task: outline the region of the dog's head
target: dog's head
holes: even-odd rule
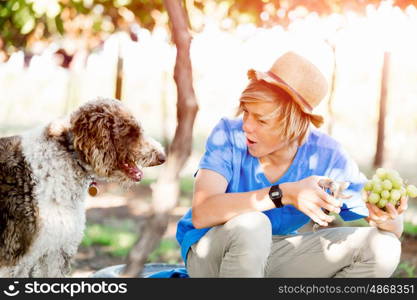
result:
[[[148,167],[162,164],[165,160],[165,155],[162,146],[157,142],[150,138],[145,136],[140,124],[120,101],[112,99],[100,99],[88,102],[82,106],[71,115],[70,122],[70,129],[73,135],[73,144],[82,161],[90,167],[95,175],[102,179],[117,181],[129,185],[142,179],[143,175],[141,167]]]

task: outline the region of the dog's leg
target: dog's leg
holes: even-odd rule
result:
[[[61,267],[61,273],[63,277],[68,275],[70,273],[71,269],[71,261],[72,257],[67,253],[63,250],[61,250],[61,255],[63,262],[63,263]]]
[[[50,252],[42,257],[38,262],[39,268],[42,274],[35,276],[37,277],[60,278],[66,277],[70,272],[71,256],[63,250],[55,250],[57,251]]]
[[[31,269],[29,275],[31,277],[48,277],[47,275],[49,272],[49,266],[47,258],[47,254],[45,254],[39,258]]]
[[[11,268],[9,267],[1,267],[0,270],[0,278],[9,278],[13,277],[13,273]]]
[[[32,276],[29,274],[33,273],[33,266],[29,266],[25,264],[19,264],[19,265],[13,268],[11,277],[22,278],[27,278]]]
[[[26,277],[35,278],[43,277],[46,278],[62,278],[69,274],[70,268],[70,262],[71,258],[63,251],[52,251],[54,252],[49,252],[36,259],[29,260],[21,263],[16,267],[7,275],[5,271],[4,277],[9,277],[28,278]],[[28,261],[32,261],[32,264],[28,265]]]

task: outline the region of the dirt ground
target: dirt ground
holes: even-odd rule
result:
[[[129,221],[139,225],[146,220],[146,216],[150,206],[150,201],[151,191],[149,186],[138,185],[129,191],[124,191],[116,185],[112,184],[99,184],[100,190],[99,195],[93,198],[89,197],[86,202],[87,212],[87,222],[91,224],[99,224],[115,226],[123,222]],[[88,247],[80,246],[79,250],[72,265],[72,277],[88,277],[96,271],[106,267],[126,263],[125,257],[115,257],[102,251],[104,246],[97,245],[93,245]],[[407,266],[414,267],[414,275],[417,271],[417,236],[402,235],[402,251],[401,262],[407,262]],[[189,206],[180,206],[174,209],[170,217],[168,228],[163,238],[175,239],[176,224],[181,217],[188,210]],[[406,272],[398,269],[397,276],[406,277]],[[182,263],[180,256],[177,262]]]
[[[414,266],[414,274],[417,274],[417,237],[415,236],[409,236],[405,235],[403,238],[402,245],[402,252],[401,261],[406,261],[410,264],[408,265]]]

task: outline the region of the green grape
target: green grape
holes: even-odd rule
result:
[[[372,180],[371,182],[370,180],[366,182],[364,186],[364,190],[367,191],[372,191],[373,187],[373,185]]]
[[[382,182],[382,188],[385,190],[391,190],[393,186],[393,185],[390,180],[386,179]]]
[[[381,201],[380,199],[376,205],[380,208],[384,208],[388,202],[388,200],[386,199],[381,199]]]
[[[405,187],[403,185],[400,190],[401,192],[401,196],[403,197],[407,196],[407,191]]]
[[[391,194],[390,199],[393,201],[398,201],[401,197],[401,191],[397,189],[395,189],[391,191]]]
[[[396,206],[398,202],[397,200],[394,200],[390,198],[390,199],[387,200],[394,206]]]
[[[374,176],[373,174],[372,181],[374,183],[381,183],[382,181],[376,174]]]
[[[417,197],[417,187],[413,185],[408,185],[406,189],[407,195],[412,198],[413,198]]]
[[[380,193],[381,197],[381,198],[385,199],[389,199],[391,195],[390,191],[386,190],[384,190]]]
[[[387,172],[387,177],[391,177],[389,176],[396,177],[400,177],[400,173],[399,173],[396,171],[392,169],[388,169]]]
[[[377,202],[381,199],[380,198],[379,194],[373,192],[369,195],[368,200],[369,202],[373,204],[379,203]]]
[[[386,178],[392,181],[397,178],[401,178],[398,172],[394,170],[388,170],[387,173]]]
[[[376,175],[382,180],[386,179],[387,174],[387,170],[386,170],[383,168],[379,168],[377,169],[376,170]]]
[[[403,185],[403,181],[401,177],[397,177],[395,178],[392,180],[391,180],[393,188],[396,189],[400,189]]]
[[[406,185],[403,179],[400,175],[399,172],[393,169],[377,168],[375,172],[371,179],[366,182],[362,190],[368,192],[363,194],[365,202],[369,202],[376,205],[381,208],[385,208],[388,202],[395,206],[399,206],[399,202],[402,197],[417,197],[417,187],[413,185]]]
[[[374,183],[373,186],[373,190],[371,190],[375,193],[381,193],[383,189],[383,187],[381,183]]]

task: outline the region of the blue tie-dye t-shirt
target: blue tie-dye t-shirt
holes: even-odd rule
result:
[[[367,178],[359,170],[356,164],[342,148],[340,144],[329,136],[317,130],[312,129],[306,142],[298,148],[294,160],[288,169],[278,181],[273,183],[269,182],[262,170],[258,159],[249,154],[244,133],[242,129],[242,119],[228,119],[224,118],[215,126],[206,143],[206,150],[200,162],[198,169],[208,169],[216,172],[224,176],[228,183],[226,193],[244,192],[258,190],[275,184],[298,181],[313,175],[326,176],[338,181],[348,181],[350,185],[344,194],[353,196],[345,201],[341,209],[340,216],[346,221],[354,220],[368,216],[368,211],[361,197],[360,192]],[[293,234],[301,227],[309,222],[310,218],[290,204],[280,208],[272,209],[264,212],[272,223],[272,234],[277,235]],[[210,228],[197,229],[193,226],[191,218],[191,208],[178,222],[176,237],[181,247],[181,254],[185,262],[189,248],[201,238]]]

